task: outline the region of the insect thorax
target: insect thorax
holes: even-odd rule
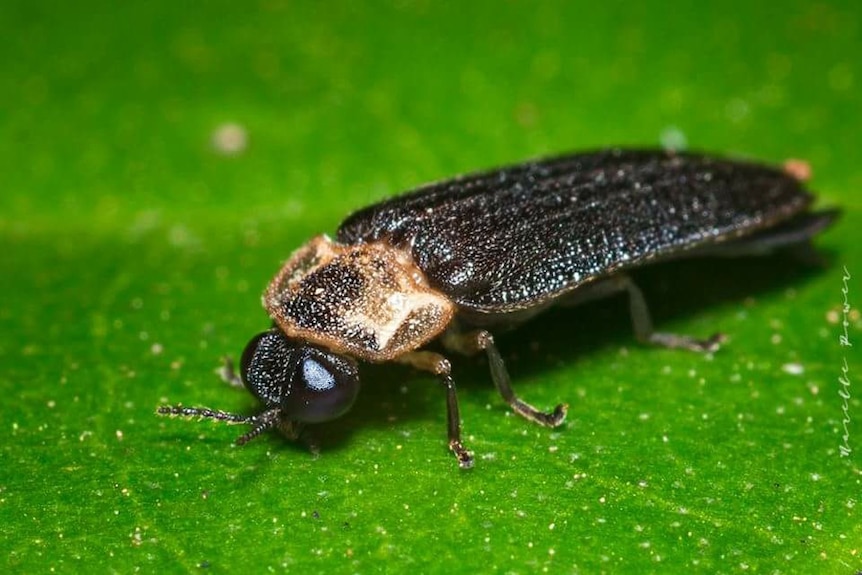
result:
[[[444,294],[431,288],[427,280],[407,251],[398,249],[383,241],[353,245],[344,245],[334,242],[325,236],[317,236],[293,253],[269,285],[263,297],[264,307],[288,337],[298,338],[369,361],[386,361],[418,348],[441,333],[451,321],[455,311],[454,305]]]

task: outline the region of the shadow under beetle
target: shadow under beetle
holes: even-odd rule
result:
[[[473,456],[462,443],[456,390],[448,358],[421,348],[436,338],[450,351],[467,354],[485,351],[496,388],[515,412],[543,426],[558,427],[567,415],[565,403],[546,413],[517,397],[490,331],[524,322],[555,303],[576,304],[622,292],[628,293],[635,336],[641,342],[702,352],[718,350],[722,335],[701,339],[654,331],[642,293],[625,273],[631,268],[682,257],[760,255],[785,247],[810,248],[810,239],[833,222],[839,210],[811,211],[812,195],[803,187],[808,167],[796,161],[777,167],[698,154],[613,149],[531,162],[435,183],[357,211],[340,225],[335,241],[322,234],[294,252],[264,292],[263,303],[275,326],[253,338],[243,352],[239,376],[231,373],[227,379],[248,389],[265,407],[259,414],[247,416],[202,408],[161,406],[159,414],[209,418],[253,427],[236,441],[242,445],[272,427],[295,439],[302,424],[331,420],[349,411],[359,391],[358,361],[404,363],[435,374],[446,391],[449,446],[462,468],[473,467]]]

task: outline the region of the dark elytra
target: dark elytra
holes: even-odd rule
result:
[[[293,437],[301,425],[340,416],[352,403],[359,388],[355,360],[402,362],[435,373],[447,392],[449,445],[462,467],[471,467],[474,459],[461,442],[458,404],[447,358],[420,348],[437,337],[448,349],[462,353],[486,352],[495,386],[517,414],[551,428],[563,423],[566,405],[544,412],[519,399],[512,390],[504,363],[487,328],[518,324],[565,296],[568,303],[579,303],[622,292],[628,293],[636,339],[646,343],[701,352],[716,350],[723,338],[718,334],[704,340],[654,331],[644,298],[625,271],[653,262],[682,257],[760,255],[787,247],[803,247],[838,216],[838,210],[809,211],[813,200],[797,170],[697,154],[615,149],[526,163],[433,184],[355,212],[340,225],[335,242],[318,236],[292,255],[268,289],[263,302],[277,326],[249,342],[240,376],[229,375],[231,382],[246,386],[266,407],[260,415],[242,416],[202,408],[162,407],[159,413],[203,417],[253,425],[253,429],[238,440],[242,444],[272,426]]]
[[[805,210],[813,200],[798,180],[778,168],[699,155],[649,151],[610,150],[529,163],[433,184],[358,211],[346,219],[338,229],[337,241],[350,244],[385,238],[395,246],[408,246],[418,265],[433,284],[466,310],[496,313],[530,307],[599,277],[655,259],[679,255],[706,244],[723,242],[767,228]]]

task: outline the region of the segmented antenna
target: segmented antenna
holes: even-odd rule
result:
[[[178,416],[190,418],[206,418],[238,424],[247,423],[255,423],[257,419],[256,416],[247,416],[206,408],[188,407],[178,406],[163,406],[158,408],[157,413],[161,415]]]
[[[274,408],[252,416],[241,415],[208,408],[192,407],[185,407],[179,406],[163,406],[158,408],[157,413],[161,415],[176,416],[191,418],[206,418],[233,424],[249,424],[254,426],[250,431],[237,438],[236,445],[243,445],[279,423],[281,416],[281,408]]]
[[[280,420],[281,416],[281,412],[280,408],[275,408],[251,417],[249,423],[254,424],[254,428],[245,434],[236,439],[236,445],[243,445],[256,437],[265,431],[275,426]]]

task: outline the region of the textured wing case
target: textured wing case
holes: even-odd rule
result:
[[[807,209],[813,199],[796,179],[777,168],[699,155],[646,151],[611,150],[534,162],[432,184],[356,212],[341,225],[336,238],[347,244],[384,240],[409,250],[431,285],[450,296],[460,307],[479,313],[510,313],[543,304],[585,283],[646,261],[683,255],[687,250],[748,235],[780,223]]]

